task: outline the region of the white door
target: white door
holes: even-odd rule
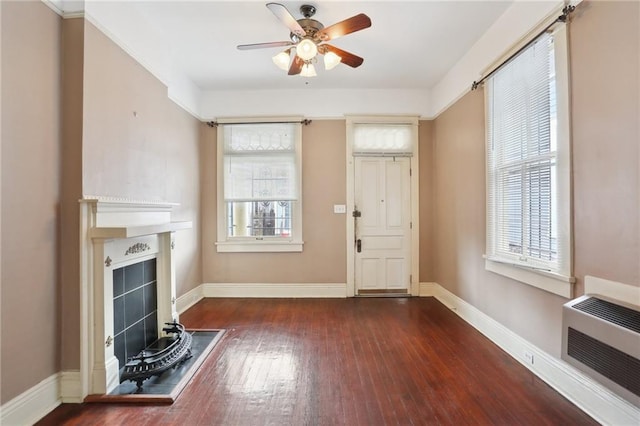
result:
[[[355,280],[356,294],[410,293],[411,255],[411,242],[410,157],[355,157],[355,189],[354,193],[355,219]]]

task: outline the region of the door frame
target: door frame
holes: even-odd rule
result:
[[[346,222],[346,246],[347,262],[346,297],[352,297],[356,296],[355,281],[355,243],[354,239],[355,223],[352,214],[354,210],[355,180],[355,167],[353,153],[353,125],[360,123],[376,123],[407,124],[413,126],[412,138],[413,154],[410,158],[410,170],[411,224],[410,234],[411,240],[411,280],[409,292],[412,296],[419,296],[419,199],[419,153],[418,132],[419,118],[415,116],[346,116],[346,203],[347,207]]]

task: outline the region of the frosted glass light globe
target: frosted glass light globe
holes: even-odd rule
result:
[[[316,45],[312,40],[308,39],[304,39],[300,41],[296,47],[296,54],[303,60],[307,61],[315,57],[318,53],[318,49]]]

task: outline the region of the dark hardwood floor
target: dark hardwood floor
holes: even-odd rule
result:
[[[63,404],[43,419],[41,425],[388,425],[586,425],[598,424],[433,298],[352,298],[348,299],[205,299],[181,316],[181,321],[190,328],[225,328],[226,334],[173,405]]]

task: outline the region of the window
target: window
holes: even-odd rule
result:
[[[415,125],[411,123],[390,123],[380,122],[378,123],[353,123],[353,145],[352,150],[354,156],[365,156],[369,155],[378,156],[413,156],[414,134]]]
[[[544,33],[515,58],[492,75],[487,81],[485,89],[487,110],[487,269],[566,296],[566,288],[559,283],[549,282],[548,278],[569,283],[571,279],[570,174],[570,151],[568,97],[568,81],[565,27],[552,34]]]
[[[301,218],[301,179],[300,169],[301,147],[301,123],[273,123],[228,123],[220,125],[218,131],[218,251],[302,251]]]

